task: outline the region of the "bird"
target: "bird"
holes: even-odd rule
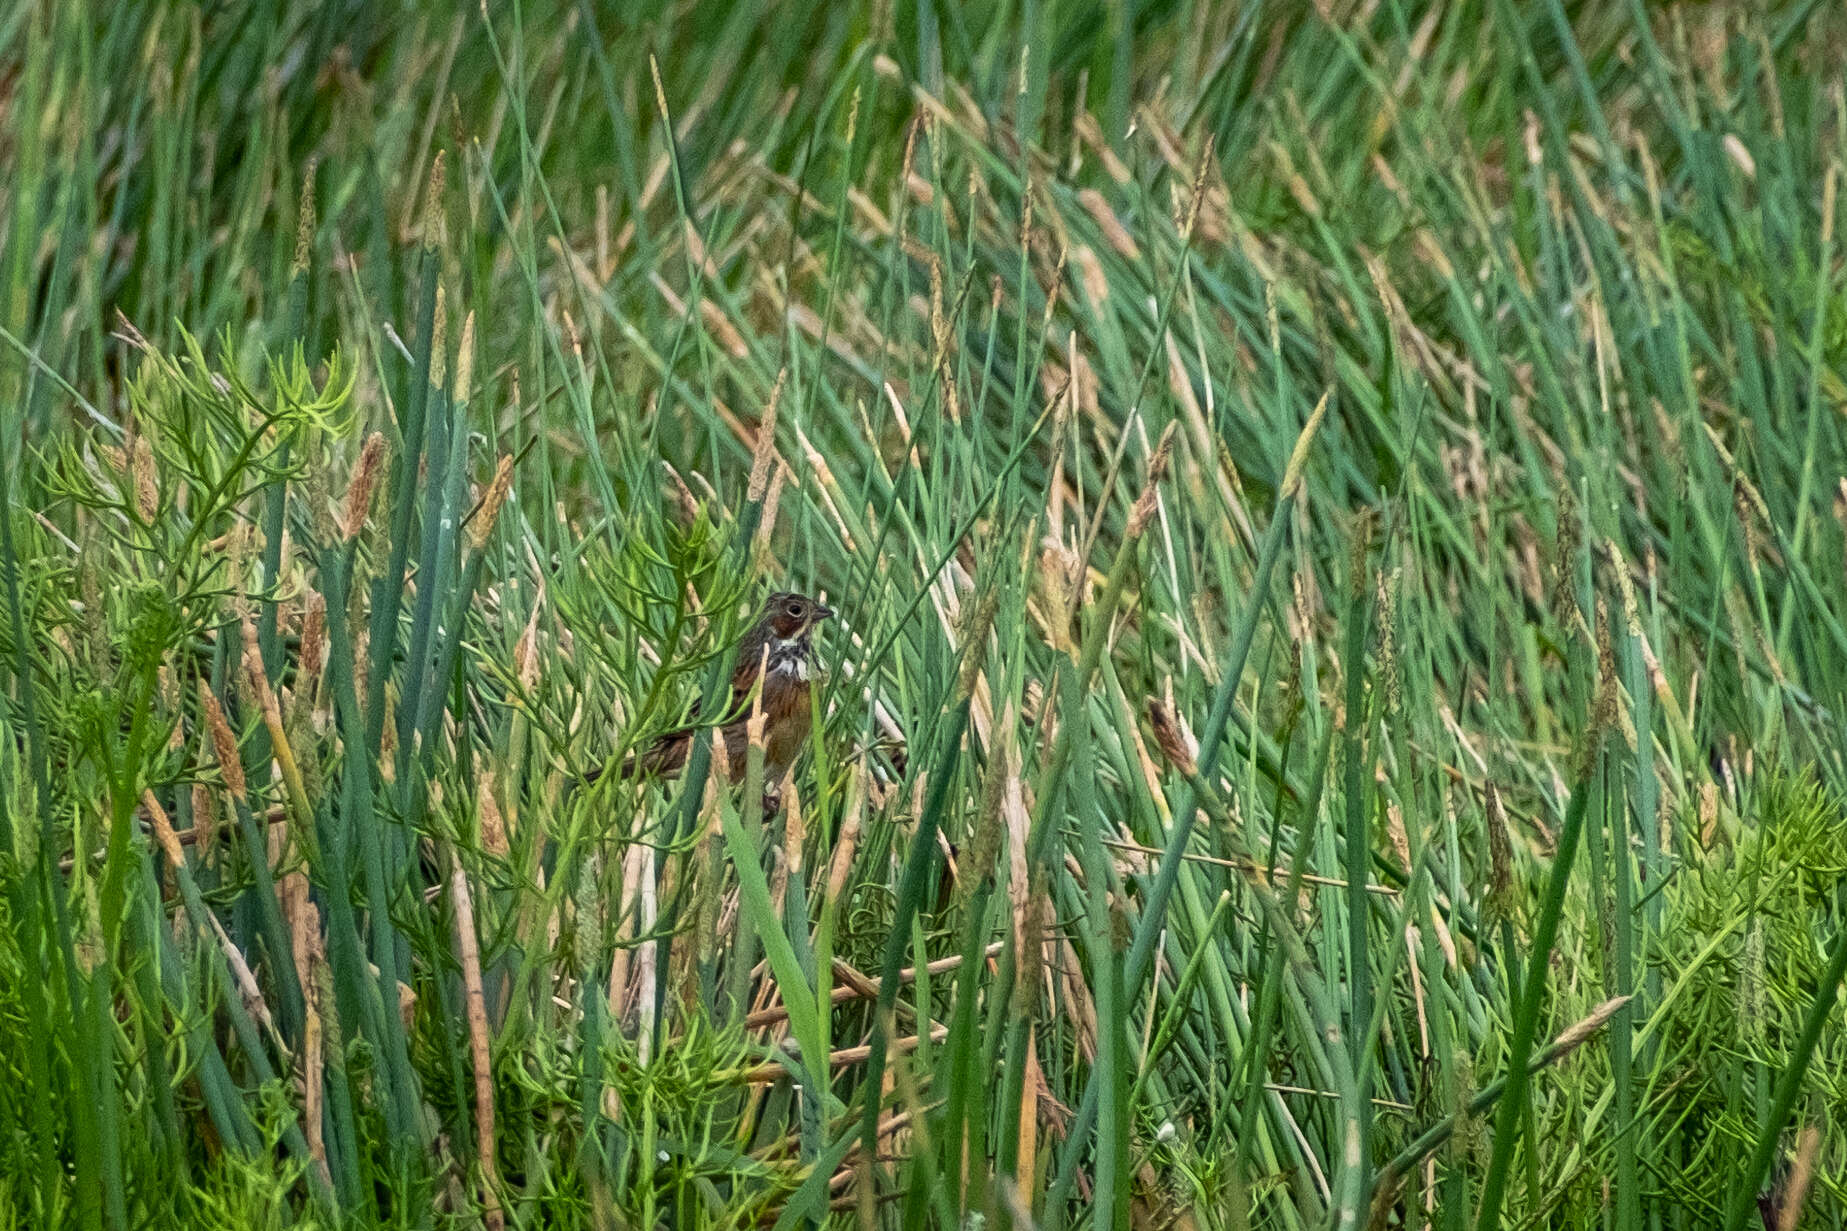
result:
[[[749,747],[747,726],[754,700],[764,718],[764,814],[780,810],[779,786],[811,730],[810,690],[820,665],[812,643],[816,627],[836,614],[832,609],[801,593],[781,591],[769,594],[756,621],[738,644],[729,700],[718,728],[722,736],[728,773],[734,783],[744,779]],[[617,771],[617,778],[676,777],[686,766],[698,724],[685,726],[656,737],[647,747],[625,759]],[[591,771],[584,780],[595,781],[602,771]],[[691,717],[698,717],[696,701]]]

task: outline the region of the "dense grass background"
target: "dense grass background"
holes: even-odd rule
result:
[[[0,1225],[151,1226],[1841,1227],[1847,1219],[1847,1035],[1836,1000],[1847,955],[1847,320],[1836,215],[1847,143],[1847,20],[1830,4],[1354,3],[684,4],[646,15],[590,3],[201,5],[15,4],[0,15],[1,658]],[[836,608],[816,737],[777,816],[714,784],[703,750],[682,783],[576,785],[718,686],[728,645],[768,588],[822,592]]]

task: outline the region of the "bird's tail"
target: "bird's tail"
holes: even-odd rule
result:
[[[670,776],[677,773],[684,767],[690,750],[692,732],[689,728],[666,734],[656,739],[643,751],[625,758],[613,771],[618,781],[644,776]],[[584,772],[580,781],[586,786],[604,777],[605,768],[597,767]]]

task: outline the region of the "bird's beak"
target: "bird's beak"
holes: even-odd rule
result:
[[[816,606],[813,611],[812,616],[813,621],[818,622],[834,617],[836,613],[833,609],[823,606]]]

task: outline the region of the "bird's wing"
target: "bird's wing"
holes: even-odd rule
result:
[[[644,749],[626,759],[620,768],[619,775],[625,778],[641,773],[673,775],[684,767],[690,751],[693,735],[699,724],[700,702],[696,696],[687,712],[688,724],[657,737]],[[753,629],[740,645],[731,680],[731,690],[720,725],[728,724],[747,714],[763,663],[767,634],[760,629]]]
[[[618,776],[625,779],[644,774],[656,774],[670,777],[677,774],[685,765],[691,748],[693,729],[689,727],[663,735],[650,742],[646,749],[625,759],[618,772]]]
[[[726,721],[733,721],[747,714],[751,701],[751,696],[757,685],[764,659],[765,640],[753,634],[740,645],[731,680],[731,694],[726,711]]]

